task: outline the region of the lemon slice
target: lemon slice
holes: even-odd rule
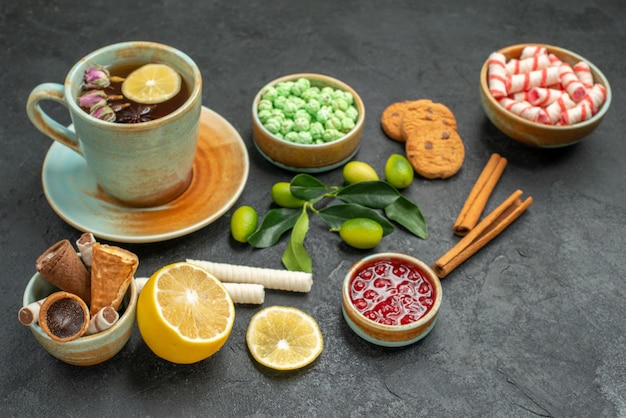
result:
[[[235,316],[235,309],[231,298],[223,284],[203,268],[186,262],[180,262],[165,266],[152,275],[141,291],[137,307],[137,324],[142,337],[150,349],[158,356],[173,363],[188,364],[197,362],[209,357],[218,351],[226,342],[232,330]]]
[[[272,306],[261,310],[251,318],[246,335],[247,346],[253,358],[262,365],[275,370],[294,370],[305,366],[313,362],[322,352],[324,343],[321,331],[315,319],[306,313],[296,308],[281,306]]]
[[[140,67],[127,76],[122,85],[122,94],[128,99],[141,104],[156,104],[164,102],[174,97],[181,90],[181,78],[178,72],[168,65],[151,63]]]

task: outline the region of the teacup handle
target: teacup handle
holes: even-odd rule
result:
[[[31,122],[38,129],[44,134],[82,155],[76,133],[55,120],[46,113],[40,106],[40,102],[44,100],[49,100],[57,102],[67,107],[64,91],[64,85],[56,83],[43,83],[34,88],[29,95],[27,103],[27,114]]]

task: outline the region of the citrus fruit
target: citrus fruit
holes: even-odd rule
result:
[[[246,243],[251,234],[256,231],[258,224],[258,215],[255,209],[250,206],[241,206],[234,211],[232,215],[230,224],[232,237],[239,242]]]
[[[414,170],[407,158],[399,154],[392,154],[388,159],[385,166],[385,177],[387,182],[398,189],[402,189],[408,187],[412,182],[414,178]]]
[[[178,72],[169,66],[164,64],[151,63],[141,66],[128,75],[122,84],[122,94],[128,99],[141,104],[156,104],[164,102],[174,97],[181,90],[181,78]]]
[[[146,283],[139,296],[137,307],[137,323],[141,336],[151,350],[158,356],[173,363],[184,364],[194,363],[210,357],[222,347],[231,333],[235,316],[235,311],[232,299],[221,282],[204,269],[186,262],[178,262],[163,267],[154,273]]]
[[[348,184],[352,184],[365,181],[372,181],[379,180],[379,177],[373,167],[366,163],[361,161],[350,161],[344,166],[343,171],[343,175],[344,179]]]
[[[262,309],[251,318],[246,335],[246,343],[253,358],[262,365],[275,370],[294,370],[305,366],[313,362],[322,352],[324,343],[322,334],[315,319],[308,314],[294,307],[278,306],[273,306]]]
[[[376,247],[381,241],[383,234],[383,227],[377,222],[368,218],[353,218],[343,222],[339,230],[339,234],[343,241],[354,248],[361,249],[370,249]]]
[[[300,208],[307,202],[292,195],[290,189],[290,182],[276,182],[272,187],[271,193],[273,201],[279,206],[286,208]]]

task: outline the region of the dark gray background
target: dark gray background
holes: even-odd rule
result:
[[[44,1],[5,1],[0,8],[0,85],[4,106],[1,119],[0,290],[2,323],[0,383],[0,416],[401,416],[614,417],[626,415],[626,327],[624,249],[626,192],[624,101],[626,7],[617,0],[492,1],[470,2],[464,0],[420,1],[183,1],[161,0],[124,2]],[[518,187],[536,200],[530,210],[500,236],[443,281],[444,299],[438,324],[424,341],[403,349],[385,349],[363,342],[346,326],[340,311],[340,283],[349,266],[366,253],[348,248],[316,218],[304,243],[313,256],[315,284],[308,295],[268,292],[265,305],[283,304],[302,308],[317,318],[326,341],[324,353],[312,367],[290,374],[270,373],[255,366],[245,346],[245,328],[258,307],[238,307],[234,329],[225,347],[213,357],[196,365],[172,365],[152,355],[136,329],[124,350],[106,364],[87,368],[67,366],[47,354],[15,317],[37,256],[59,239],[75,240],[81,233],[64,223],[49,207],[41,187],[41,166],[51,141],[34,129],[26,117],[25,102],[31,89],[44,81],[62,82],[71,65],[94,48],[129,39],[164,42],[185,51],[198,63],[204,78],[203,103],[230,121],[243,137],[250,155],[250,178],[238,204],[253,204],[261,213],[269,209],[271,184],[291,179],[292,173],[275,168],[260,157],[252,145],[250,107],[256,91],[271,79],[293,72],[320,72],[345,80],[360,93],[368,111],[361,150],[356,157],[382,172],[386,158],[403,147],[385,137],[378,124],[382,110],[396,100],[427,98],[447,104],[454,112],[467,149],[465,165],[456,176],[446,181],[417,179],[405,193],[420,205],[429,223],[430,237],[424,242],[399,229],[383,241],[376,250],[402,251],[432,263],[457,241],[450,229],[475,179],[492,152],[500,152],[510,162],[488,205],[491,210]],[[558,150],[531,149],[516,143],[497,131],[484,115],[478,96],[478,70],[491,51],[519,42],[543,42],[573,50],[598,65],[613,85],[613,102],[604,123],[581,144]],[[229,234],[230,211],[215,223],[191,235],[157,244],[123,245],[140,256],[139,276],[147,276],[161,266],[189,257],[279,269],[286,240],[271,249],[255,250],[234,243]],[[340,169],[319,176],[331,185],[341,183]],[[66,113],[61,107],[50,110],[61,117]]]

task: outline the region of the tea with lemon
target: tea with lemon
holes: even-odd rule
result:
[[[156,62],[146,63],[137,62],[131,63],[116,64],[106,68],[110,77],[110,84],[106,87],[101,89],[106,93],[107,111],[113,111],[114,117],[107,118],[98,116],[102,113],[88,106],[80,105],[84,110],[96,117],[118,123],[138,123],[151,121],[165,116],[173,112],[183,105],[190,97],[190,88],[176,70],[166,65]],[[84,88],[82,94],[89,91]]]

